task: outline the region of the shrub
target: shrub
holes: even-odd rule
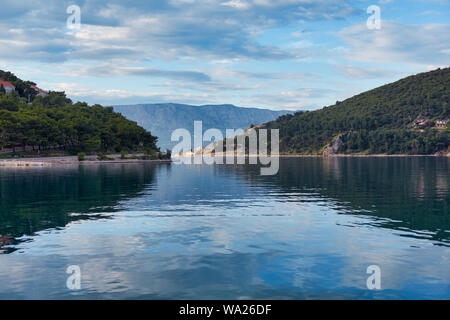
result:
[[[155,150],[148,148],[147,147],[144,151],[144,155],[151,156],[155,154],[156,152]]]
[[[85,155],[86,157],[85,153],[81,153],[81,152],[77,154],[78,158],[78,161],[84,161],[85,159]]]
[[[106,155],[102,153],[98,153],[97,156],[98,160],[103,161],[108,160],[108,157]]]

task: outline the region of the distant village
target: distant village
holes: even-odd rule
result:
[[[450,119],[437,119],[435,120],[429,119],[420,115],[415,121],[414,120],[413,127],[421,129],[421,128],[430,127],[440,129],[446,129],[448,124],[450,123]]]
[[[0,78],[0,92],[1,90],[2,92],[1,88],[3,88],[6,94],[9,94],[16,91],[16,90],[15,86],[11,83]],[[31,88],[35,90],[37,94],[37,96],[43,96],[41,97],[47,96],[49,92],[40,88],[35,85],[31,85]]]

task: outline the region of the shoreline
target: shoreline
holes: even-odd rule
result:
[[[79,161],[76,156],[63,156],[63,157],[33,158],[0,159],[0,168],[11,167],[40,167],[64,165],[83,165],[108,164],[155,163],[171,163],[176,161],[177,156],[173,159],[157,159],[153,160],[131,159],[120,159],[120,156],[114,156],[114,159],[110,160],[99,160],[94,156],[89,156],[83,161]],[[435,157],[450,157],[450,153],[444,154],[420,155],[395,154],[397,155],[377,154],[370,155],[354,154],[337,154],[328,156],[318,155],[279,155],[279,158],[321,158],[325,159],[334,158],[403,158],[411,157],[412,158]],[[251,157],[255,157],[254,155],[250,156],[246,155],[246,158]],[[192,157],[190,154],[186,157]]]
[[[98,160],[96,156],[87,156],[84,161],[79,161],[77,156],[69,156],[47,157],[37,158],[39,157],[27,158],[20,158],[4,159],[0,159],[0,168],[33,167],[43,167],[65,165],[83,165],[106,164],[116,164],[121,163],[125,164],[136,163],[170,163],[174,161],[171,159],[156,159],[152,160],[134,159],[121,159],[119,155],[109,155],[109,157],[115,158],[110,160]]]
[[[417,154],[419,155],[401,154],[391,154],[393,155],[385,154],[367,154],[369,155],[361,154],[336,154],[327,156],[319,155],[279,155],[280,158],[309,158],[307,157],[314,158],[363,158],[368,157],[366,158],[373,157],[381,158],[386,157],[388,158],[397,157],[450,157],[449,153],[445,154],[435,154],[423,155]]]
[[[398,157],[450,157],[450,153],[443,153],[441,154],[430,154],[426,155],[418,154],[362,154],[334,154],[326,156],[322,155],[306,154],[305,155],[299,154],[279,154],[278,157],[281,158],[325,158],[323,159],[330,158],[366,158],[373,157],[380,158],[387,157],[387,158]],[[180,157],[193,157],[199,155],[187,154],[188,155],[175,156],[175,158]],[[258,155],[245,155],[244,158],[254,157],[258,157]],[[218,157],[228,157],[223,154],[219,154]],[[237,155],[232,156],[236,157]]]

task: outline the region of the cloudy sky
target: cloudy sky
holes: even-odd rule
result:
[[[219,104],[230,103],[245,107],[258,107],[276,109],[316,109],[405,76],[450,65],[450,0],[168,0],[0,0],[0,69],[11,71],[21,78],[34,81],[44,89],[65,90],[73,100],[105,104],[121,104],[171,102],[193,104]],[[381,29],[368,28],[367,21],[371,15],[366,10],[373,4],[381,9]],[[69,5],[78,5],[81,13],[80,29],[68,28],[67,20],[72,15],[66,12]]]

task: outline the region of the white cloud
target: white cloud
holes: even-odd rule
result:
[[[345,28],[339,33],[340,38],[348,45],[348,51],[345,57],[353,61],[391,63],[395,62],[410,63],[428,64],[432,61],[439,64],[446,64],[450,63],[448,55],[445,52],[450,42],[450,24],[407,25],[389,21],[383,21],[381,30],[368,30],[365,25],[358,25]]]
[[[337,73],[348,78],[353,79],[364,79],[385,78],[389,78],[395,76],[396,72],[389,70],[367,67],[361,67],[349,65],[336,65],[334,68]]]
[[[237,0],[232,0],[230,1],[221,3],[221,5],[226,6],[228,6],[239,9],[247,9],[250,7],[248,3],[243,1]]]
[[[264,1],[260,0],[247,1],[241,0],[219,1],[221,0],[154,2],[128,1],[126,6],[119,0],[99,1],[84,1],[80,3],[82,28],[77,32],[67,32],[64,26],[67,16],[65,9],[68,2],[35,0],[29,7],[16,5],[13,1],[2,2],[2,10],[10,13],[9,20],[5,19],[0,34],[0,40],[11,41],[11,32],[3,31],[13,28],[21,34],[12,36],[14,40],[26,42],[26,46],[15,46],[14,51],[2,52],[2,58],[55,61],[81,59],[112,60],[119,57],[132,61],[157,58],[176,59],[188,57],[201,57],[218,60],[239,58],[262,59],[282,59],[295,57],[294,53],[276,46],[264,45],[257,42],[254,37],[270,27],[292,23],[302,19],[340,19],[356,12],[350,1],[325,0],[320,2],[305,0]],[[53,45],[54,41],[58,43],[57,49]]]

